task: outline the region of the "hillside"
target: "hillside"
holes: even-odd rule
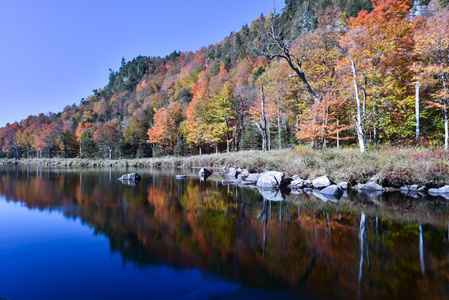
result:
[[[449,45],[439,41],[449,41],[449,14],[446,1],[427,1],[385,0],[372,2],[365,0],[287,0],[282,12],[256,18],[215,45],[206,46],[194,52],[174,52],[164,57],[139,56],[127,62],[123,57],[119,71],[110,70],[109,81],[105,88],[95,88],[92,95],[58,113],[33,116],[0,129],[0,157],[71,157],[126,158],[192,154],[255,149],[278,149],[297,144],[309,144],[315,147],[360,146],[361,150],[383,144],[442,146],[448,147],[448,119]],[[418,87],[420,119],[416,118],[416,92]]]

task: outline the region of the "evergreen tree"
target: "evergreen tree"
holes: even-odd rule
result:
[[[242,135],[240,146],[241,150],[250,150],[255,149],[260,150],[262,147],[262,139],[258,132],[257,128],[256,127],[252,122],[248,121],[246,124],[245,129]]]

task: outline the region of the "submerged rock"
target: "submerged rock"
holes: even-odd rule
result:
[[[132,182],[136,182],[134,183],[140,182],[141,178],[141,176],[139,174],[135,173],[128,173],[130,174],[125,174],[121,176],[118,180]]]
[[[228,185],[236,183],[236,180],[222,180],[222,184],[224,185]]]

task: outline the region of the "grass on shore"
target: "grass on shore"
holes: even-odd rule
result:
[[[16,163],[26,165],[61,166],[72,167],[104,167],[108,166],[152,168],[196,168],[200,167],[217,168],[238,167],[247,169],[251,172],[260,172],[274,170],[283,171],[290,175],[298,175],[304,179],[312,179],[326,174],[334,182],[348,181],[352,184],[374,181],[385,186],[399,187],[403,185],[412,184],[426,185],[428,187],[442,186],[449,183],[449,153],[443,150],[436,150],[416,148],[391,148],[387,147],[362,154],[356,149],[326,149],[314,150],[308,147],[300,147],[296,149],[288,149],[265,152],[256,150],[185,157],[171,157],[111,160],[103,159],[61,159],[57,158],[45,159],[22,159],[18,161],[11,159],[1,159],[0,163]]]

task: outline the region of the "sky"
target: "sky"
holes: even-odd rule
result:
[[[244,24],[249,24],[262,13],[266,15],[275,8],[280,9],[284,1],[262,0],[192,0],[188,1],[168,0],[127,1],[105,0],[2,0],[0,4],[0,127],[39,113],[60,112],[66,105],[79,104],[81,99],[91,95],[93,89],[103,88],[108,82],[109,68],[118,71],[122,56],[128,61],[139,55],[163,57],[175,51],[195,51],[202,47],[219,42],[233,31],[239,31]]]

